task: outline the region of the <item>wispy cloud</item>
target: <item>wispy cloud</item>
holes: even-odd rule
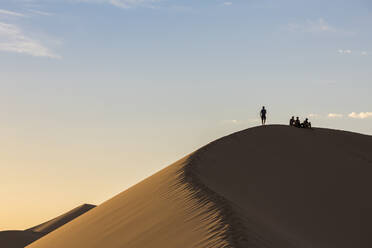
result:
[[[318,118],[321,116],[318,114],[312,113],[307,116],[310,118]]]
[[[292,23],[288,24],[288,29],[292,31],[308,33],[329,33],[350,34],[354,34],[351,32],[349,32],[335,27],[331,25],[326,21],[322,18],[320,18],[316,20],[308,20],[302,23]]]
[[[256,118],[252,118],[254,119],[244,120],[239,120],[235,119],[225,120],[222,121],[223,124],[238,125],[244,125],[260,122],[260,120]]]
[[[330,113],[326,116],[329,118],[342,118],[344,115],[343,114],[335,113]]]
[[[30,55],[38,57],[61,58],[60,56],[54,53],[42,44],[37,40],[30,37],[25,34],[22,29],[15,25],[6,23],[0,22],[0,51],[7,52],[11,52]]]
[[[25,15],[21,13],[11,11],[2,9],[0,9],[0,16],[3,15],[9,16],[20,17],[25,17]]]
[[[111,4],[117,7],[124,8],[130,8],[131,5],[133,5],[133,3],[129,3],[127,1],[117,0],[110,0],[110,4]],[[136,3],[136,2],[134,3],[135,5]]]
[[[233,120],[226,120],[222,121],[223,123],[230,124],[239,124],[239,121],[235,119],[231,119]]]
[[[135,7],[140,7],[155,8],[154,3],[162,1],[160,0],[73,0],[78,2],[93,3],[104,3],[113,5],[113,6],[125,9],[127,9]]]
[[[308,20],[304,23],[292,23],[288,24],[288,28],[293,31],[310,32],[334,32],[335,28],[334,28],[327,23],[323,18],[319,18],[318,20],[314,21]]]
[[[338,52],[340,54],[350,54],[353,52],[351,50],[347,49],[348,50],[339,49]]]
[[[366,51],[356,50],[353,51],[349,49],[340,49],[336,51],[339,52],[337,53],[344,55],[349,55],[354,54],[363,56],[367,56],[369,54]]]
[[[223,5],[225,6],[229,6],[233,5],[233,3],[228,1],[226,2],[224,2]]]
[[[335,32],[336,30],[336,29],[327,23],[323,18],[319,18],[318,20],[314,21],[307,20],[307,31],[312,32]]]
[[[359,113],[353,112],[348,115],[351,118],[357,119],[361,119],[372,118],[372,112],[361,112]]]
[[[53,13],[43,11],[31,9],[28,10],[28,11],[33,14],[34,14],[42,16],[53,16]]]

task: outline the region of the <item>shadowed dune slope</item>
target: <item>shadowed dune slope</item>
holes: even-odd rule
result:
[[[16,230],[14,231],[4,231],[0,232],[0,247],[3,248],[22,248],[40,238],[45,234],[40,233],[36,233],[31,231],[20,231]]]
[[[33,243],[29,248],[96,247],[118,248],[123,247],[173,248],[178,247],[290,247],[345,248],[355,247],[362,248],[372,247],[371,216],[372,204],[372,137],[354,133],[325,129],[304,130],[285,126],[274,125],[247,129],[222,138],[211,143],[111,199],[86,214]]]
[[[4,231],[0,232],[0,248],[22,248],[42,237],[65,224],[78,217],[96,206],[95,205],[85,204],[78,207],[77,207],[70,211],[51,220],[46,222],[39,225],[23,231],[24,230]]]

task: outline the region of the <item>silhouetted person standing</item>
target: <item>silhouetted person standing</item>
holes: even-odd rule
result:
[[[262,122],[262,125],[265,125],[266,121],[266,114],[267,112],[264,106],[263,106],[261,111],[260,114]]]
[[[289,122],[290,127],[291,126],[294,126],[295,122],[295,119],[293,115]]]

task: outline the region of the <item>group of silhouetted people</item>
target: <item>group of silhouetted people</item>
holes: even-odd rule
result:
[[[296,117],[296,120],[294,116],[293,115],[289,122],[289,125],[294,127],[301,128],[311,128],[311,122],[309,122],[308,118],[304,118],[306,119],[301,123],[301,122],[299,118],[300,117]],[[260,112],[260,114],[262,125],[265,125],[266,123],[266,119],[267,111],[265,107],[266,106],[263,106]]]
[[[307,117],[301,124],[300,118],[299,120],[299,117],[294,118],[294,117],[293,115],[289,122],[289,125],[292,126],[300,128],[311,128],[311,121],[310,123]]]

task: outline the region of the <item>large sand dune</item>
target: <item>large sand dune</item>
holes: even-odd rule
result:
[[[57,217],[51,220],[26,230],[20,230],[4,231],[0,232],[0,248],[22,248],[42,237],[65,224],[78,217],[96,206],[94,205],[84,204],[77,207],[68,212]]]
[[[248,129],[225,137],[211,143],[118,195],[32,244],[28,248],[141,248],[262,247],[289,248],[293,247],[342,248],[372,248],[371,214],[372,206],[372,137],[348,132],[323,129],[306,130],[282,126],[267,126]]]

